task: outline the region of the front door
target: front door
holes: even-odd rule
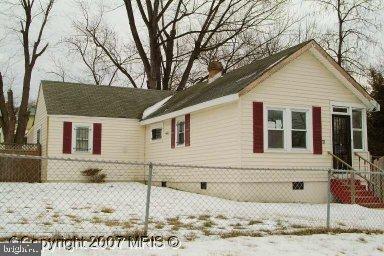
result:
[[[352,166],[351,142],[351,127],[350,116],[346,115],[333,115],[333,127],[333,154],[337,156],[345,162]],[[338,161],[334,159],[333,165],[335,169],[349,169],[344,165]]]

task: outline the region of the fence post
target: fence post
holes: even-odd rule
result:
[[[331,202],[332,198],[331,191],[331,181],[332,171],[330,168],[328,171],[328,182],[327,187],[328,185],[327,192],[327,219],[326,221],[327,229],[330,229],[330,220]]]
[[[151,163],[149,163],[149,169],[147,183],[147,188],[146,205],[145,219],[144,228],[144,233],[146,236],[148,231],[149,213],[150,207],[151,189],[152,182],[153,168],[153,164]]]

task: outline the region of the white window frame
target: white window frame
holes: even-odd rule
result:
[[[163,141],[164,134],[163,123],[161,122],[162,123],[157,123],[150,126],[149,133],[149,138],[152,144],[153,143],[158,143]],[[161,129],[161,138],[159,139],[152,139],[152,130],[154,130],[155,129]]]
[[[289,119],[288,124],[290,132],[289,133],[290,139],[289,137],[288,150],[291,151],[295,151],[300,152],[300,151],[304,152],[308,152],[311,151],[312,145],[312,136],[310,136],[312,129],[312,120],[311,113],[310,109],[297,108],[293,108],[288,110]],[[297,131],[306,131],[306,146],[303,148],[293,148],[292,143],[292,132],[296,130]],[[305,113],[306,115],[306,129],[293,129],[292,124],[292,112],[298,112]]]
[[[364,132],[364,121],[365,117],[363,109],[353,108],[351,110],[351,125],[352,145],[352,149],[357,152],[360,151],[364,151],[365,147]],[[353,125],[353,113],[354,109],[356,112],[356,110],[361,112],[361,128],[354,128]],[[361,138],[362,140],[361,145],[362,143],[362,148],[355,148],[354,145],[354,139],[353,135],[354,131],[361,131]]]
[[[367,111],[365,106],[360,104],[353,103],[339,102],[331,102],[330,104],[332,116],[333,114],[340,115],[346,115],[350,117],[351,137],[351,148],[352,152],[367,152],[368,148],[368,144],[367,125]],[[353,128],[353,121],[352,110],[361,110],[362,112],[362,149],[354,149]],[[345,113],[338,112],[334,112],[334,107],[340,107],[347,108],[348,111]],[[331,141],[331,145],[333,145],[333,141]]]
[[[184,147],[185,145],[185,116],[180,116],[175,119],[175,146],[178,147]],[[184,143],[182,144],[178,144],[178,123],[181,123],[179,122],[184,122]]]
[[[72,135],[72,153],[81,154],[88,154],[92,153],[93,147],[93,124],[81,123],[75,123],[73,124]],[[88,151],[77,151],[76,148],[76,129],[79,128],[88,128],[88,133],[89,131],[88,138]]]
[[[264,108],[264,152],[270,152],[301,153],[313,153],[313,141],[312,135],[313,131],[312,126],[312,113],[311,108],[307,107],[279,107],[266,105]],[[270,130],[268,127],[268,110],[274,110],[283,111],[283,121],[284,147],[280,149],[273,148],[269,148],[268,141],[268,130]],[[292,112],[306,112],[306,148],[292,148]]]

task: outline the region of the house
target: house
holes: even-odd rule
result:
[[[215,195],[238,200],[247,200],[279,202],[284,201],[325,202],[327,198],[327,173],[323,171],[305,171],[300,168],[331,168],[339,163],[328,152],[332,153],[354,167],[359,163],[353,152],[358,152],[364,156],[368,156],[366,116],[368,111],[377,111],[380,107],[359,84],[326,53],[314,40],[287,49],[228,73],[222,75],[220,63],[210,65],[208,81],[202,82],[179,92],[160,91],[42,81],[39,91],[33,141],[41,143],[43,156],[88,159],[116,160],[213,166],[229,166],[272,169],[270,173],[244,170],[228,172],[224,175],[217,169],[196,172],[191,169],[188,181],[175,171],[174,175],[158,170],[155,182],[167,181],[167,186],[190,191]],[[57,181],[81,181],[81,170],[88,166],[61,164],[56,160],[48,160],[43,166],[43,180],[50,182]],[[110,172],[104,165],[108,180],[144,180],[144,171],[138,167],[127,175]],[[233,196],[223,182],[233,182],[233,189],[241,192]],[[276,188],[286,193],[275,193]],[[90,163],[91,168],[98,163]],[[260,193],[255,193],[255,185]],[[201,181],[205,186],[202,192]]]

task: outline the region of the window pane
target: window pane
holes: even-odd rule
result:
[[[184,144],[184,126],[185,122],[181,122],[177,123],[177,144]]]
[[[333,112],[346,113],[348,113],[348,108],[342,107],[333,107]]]
[[[283,129],[283,111],[277,110],[268,110],[268,128],[273,129]]]
[[[292,112],[292,128],[295,129],[300,129],[305,130],[306,128],[306,113],[304,112]]]
[[[362,137],[362,131],[353,131],[353,139],[354,149],[361,149],[363,148]]]
[[[353,128],[361,129],[362,127],[362,114],[361,110],[353,110],[352,113],[353,124]]]
[[[88,151],[88,146],[89,128],[85,127],[79,127],[77,128],[76,129],[76,151]]]
[[[292,148],[306,148],[306,131],[292,131]]]
[[[284,148],[284,138],[283,131],[277,130],[269,130],[268,133],[268,147],[271,148]]]
[[[161,139],[162,137],[162,129],[158,128],[156,129],[152,129],[152,140]]]

